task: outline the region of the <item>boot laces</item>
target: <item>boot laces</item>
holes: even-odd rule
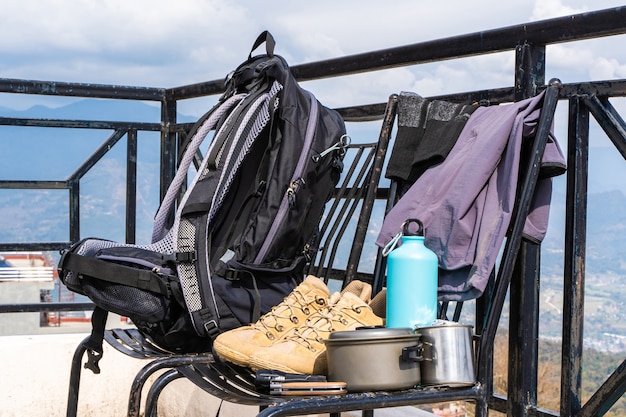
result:
[[[259,319],[253,326],[257,329],[263,331],[268,337],[273,338],[273,330],[280,332],[284,331],[285,329],[282,323],[286,320],[290,321],[297,325],[298,319],[295,311],[300,310],[306,315],[310,315],[310,310],[309,305],[314,302],[322,306],[326,303],[326,299],[317,295],[313,299],[307,298],[300,290],[295,289],[284,302],[274,307],[266,314]]]
[[[332,332],[337,330],[337,328],[345,329],[355,320],[350,317],[344,315],[344,312],[353,311],[360,315],[362,306],[356,305],[334,304],[326,307],[318,311],[315,316],[315,320],[308,319],[302,329],[298,329],[288,338],[312,351],[316,351],[316,346],[323,345],[323,340]]]

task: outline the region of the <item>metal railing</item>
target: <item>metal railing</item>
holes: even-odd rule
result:
[[[537,408],[537,344],[539,305],[538,287],[540,282],[539,265],[540,245],[523,241],[515,273],[518,278],[511,281],[510,291],[516,295],[517,302],[510,304],[509,353],[509,374],[507,396],[495,395],[492,387],[481,387],[488,397],[484,408],[477,407],[476,414],[485,417],[489,409],[503,412],[510,416],[592,416],[604,414],[626,390],[626,360],[622,363],[588,401],[582,402],[583,308],[585,285],[588,156],[590,115],[597,121],[619,153],[626,159],[626,124],[611,103],[611,99],[626,96],[626,79],[564,84],[558,98],[569,103],[567,150],[566,223],[564,250],[564,289],[560,411],[550,411]],[[511,102],[532,96],[545,87],[546,45],[626,34],[626,7],[609,9],[386,49],[294,66],[292,70],[299,80],[315,80],[506,51],[515,52],[514,85],[509,87],[431,97],[456,102],[488,100],[493,103]],[[0,189],[64,189],[70,191],[68,242],[36,242],[28,243],[0,242],[0,251],[48,251],[62,249],[81,238],[79,216],[81,178],[122,138],[127,138],[126,241],[133,244],[136,230],[136,187],[137,131],[160,131],[160,196],[164,194],[176,170],[177,148],[190,126],[176,121],[177,103],[182,100],[217,95],[223,91],[223,80],[218,80],[167,89],[99,85],[8,79],[0,79],[0,93],[45,95],[151,101],[161,103],[161,123],[127,123],[80,120],[25,119],[0,117],[0,125],[18,126],[106,129],[114,131],[94,154],[65,180],[29,181],[0,180]],[[351,106],[338,109],[347,121],[375,120],[382,117],[385,102]],[[0,312],[39,311],[55,311],[87,308],[90,303],[1,304]]]

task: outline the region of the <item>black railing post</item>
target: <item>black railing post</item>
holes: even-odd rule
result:
[[[540,258],[540,245],[522,238],[520,249],[510,285],[509,303],[510,307],[509,328],[509,347],[507,403],[507,415],[525,417],[537,404],[537,377],[538,349]],[[545,45],[538,46],[525,43],[516,47],[515,101],[519,101],[536,95],[539,88],[545,85]]]
[[[507,416],[528,416],[531,409],[537,406],[538,329],[539,317],[539,277],[540,245],[526,241],[522,241],[510,287],[509,348],[509,354],[507,402]]]
[[[71,243],[80,240],[80,186],[79,179],[68,180],[69,200],[69,239]]]
[[[516,55],[515,78],[515,101],[525,99],[536,95],[539,89],[545,86],[545,45],[533,45],[525,43],[517,46],[515,51]]]
[[[176,123],[177,118],[176,114],[177,102],[168,98],[164,98],[161,107],[161,119],[162,123],[161,134],[161,165],[160,192],[159,201],[161,201],[165,195],[170,184],[174,177],[176,170],[178,158],[177,154],[176,133],[173,127]]]
[[[137,206],[137,129],[132,129],[128,131],[127,138],[127,164],[126,187],[126,243],[133,244],[136,242],[136,228]]]
[[[560,408],[562,416],[573,416],[581,409],[583,336],[586,245],[588,154],[589,148],[589,111],[583,104],[582,99],[572,98],[569,103],[569,119],[567,157],[568,166],[566,192],[564,276],[563,325],[561,379],[561,403]]]

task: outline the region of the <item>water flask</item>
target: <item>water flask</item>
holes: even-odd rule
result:
[[[436,320],[437,310],[438,259],[434,252],[427,248],[424,244],[424,234],[422,222],[416,219],[409,219],[403,225],[402,233],[397,236],[385,249],[389,251],[387,255],[387,273],[386,326],[392,328],[403,328],[430,325]],[[417,223],[417,230],[412,232],[409,226],[413,223]],[[394,248],[399,238],[401,245]]]

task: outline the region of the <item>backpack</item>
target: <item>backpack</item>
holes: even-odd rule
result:
[[[62,253],[58,274],[69,289],[87,296],[97,305],[92,317],[93,333],[86,347],[100,357],[107,311],[130,318],[137,328],[161,348],[174,352],[201,352],[210,350],[212,340],[221,332],[253,322],[283,300],[304,278],[304,266],[314,255],[318,225],[343,169],[343,158],[348,141],[344,122],[339,113],[320,104],[313,95],[299,86],[284,59],[274,53],[275,40],[267,30],[258,37],[247,60],[226,77],[226,90],[216,105],[197,121],[189,133],[177,172],[156,214],[151,244],[140,246],[93,238],[83,239]],[[203,140],[211,130],[215,133],[195,176],[179,202],[175,205],[189,168]],[[252,52],[264,42],[266,54],[252,57]]]

